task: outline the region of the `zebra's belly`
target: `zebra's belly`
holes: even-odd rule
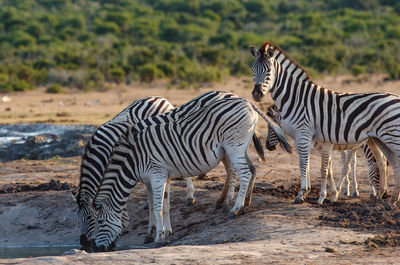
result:
[[[320,151],[323,150],[331,149],[332,150],[351,150],[360,148],[362,145],[366,143],[366,141],[363,141],[359,143],[353,144],[335,144],[313,141],[313,145],[315,149]]]
[[[189,158],[184,159],[174,160],[174,163],[168,163],[167,169],[169,177],[186,177],[199,175],[204,174],[208,172],[218,165],[224,155],[224,150],[220,147],[213,151],[211,150],[205,150],[205,155],[206,161],[201,154],[196,154],[200,159],[191,158],[193,159],[187,159]]]

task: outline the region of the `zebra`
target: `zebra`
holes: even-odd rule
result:
[[[395,205],[400,198],[400,96],[388,93],[361,93],[357,94],[339,93],[326,89],[313,82],[307,72],[287,56],[283,50],[271,42],[265,42],[258,50],[254,47],[249,48],[250,54],[256,58],[252,68],[254,80],[254,87],[252,94],[254,101],[261,101],[264,95],[269,92],[282,117],[282,128],[286,133],[294,138],[299,155],[301,182],[300,192],[295,199],[294,203],[301,203],[311,189],[309,171],[309,156],[312,140],[339,145],[357,144],[370,138],[373,140],[368,143],[375,157],[378,146],[394,169],[396,180],[393,199]],[[380,172],[384,172],[383,165],[378,164]],[[326,177],[321,180],[326,183]]]
[[[194,111],[172,111],[166,114],[152,117],[134,125],[125,135],[121,137],[115,149],[94,203],[98,211],[98,215],[92,249],[103,251],[107,249],[116,242],[121,230],[120,215],[129,195],[137,182],[143,182],[153,194],[153,207],[156,223],[155,247],[159,247],[165,243],[165,239],[162,208],[165,185],[168,177],[175,176],[197,175],[208,171],[214,167],[221,161],[229,165],[227,169],[228,175],[238,175],[240,182],[240,186],[236,201],[228,216],[232,218],[242,212],[245,198],[248,193],[248,187],[254,186],[255,174],[255,168],[248,156],[248,148],[255,129],[258,117],[257,113],[267,121],[276,132],[284,147],[290,151],[290,147],[280,129],[252,103],[247,100],[237,97],[228,97],[216,101]]]
[[[356,158],[357,148],[349,150],[341,151],[342,161],[343,166],[340,178],[337,187],[337,192],[332,194],[331,200],[336,201],[338,196],[341,192],[343,181],[346,180],[344,195],[349,197],[350,193],[350,182],[348,177],[350,166],[352,173],[352,197],[359,197],[358,185],[355,172],[356,164]],[[369,167],[368,177],[367,177],[370,183],[370,197],[373,198],[377,196],[376,191],[379,191],[381,177],[376,160],[367,144],[363,144],[362,148],[367,159]],[[274,131],[268,128],[268,133],[266,141],[266,148],[271,151],[275,150],[279,142]],[[281,117],[279,112],[275,105],[273,104],[269,106],[268,105],[266,114],[278,124],[281,124]],[[328,179],[332,185],[333,181],[332,172],[332,166],[328,159],[321,159],[321,168],[328,168]],[[313,147],[319,151],[326,149],[339,150],[335,146],[327,143],[314,142]],[[384,188],[384,192],[382,196],[386,196],[387,182],[387,170],[385,170],[382,181]],[[385,158],[379,150],[380,157],[377,159],[383,159],[382,163],[386,163]]]
[[[89,239],[93,233],[95,225],[95,212],[92,203],[100,184],[111,155],[112,150],[120,136],[126,132],[131,125],[147,117],[156,115],[170,110],[174,108],[165,98],[153,96],[137,100],[123,110],[112,119],[100,126],[94,133],[86,145],[82,156],[80,180],[78,192],[75,197],[79,210],[78,215],[81,222],[81,231],[80,242],[83,248],[89,250],[90,246]],[[129,222],[129,217],[125,208],[121,217],[124,228],[126,228]],[[190,178],[187,178],[188,193],[188,197],[193,197],[194,188]]]
[[[113,149],[119,137],[127,131],[129,127],[145,118],[170,111],[175,108],[164,98],[155,96],[140,99],[134,102],[109,121],[100,126],[94,133],[86,145],[82,158],[79,191],[74,197],[78,205],[79,210],[78,215],[81,222],[81,231],[80,242],[83,248],[90,251],[90,240],[95,226],[96,212],[93,207],[93,201],[102,179]],[[182,110],[189,109],[194,110],[217,99],[229,96],[233,96],[233,94],[220,92],[205,93],[193,101],[191,105],[183,106]],[[187,195],[187,205],[194,204],[194,188],[191,177],[186,177]],[[129,225],[129,217],[125,208],[121,216],[124,230]],[[264,154],[261,146],[258,142],[257,135],[254,135],[253,140],[259,155],[263,159]],[[229,188],[228,198],[226,200],[227,203],[232,200],[234,193],[234,179]],[[149,210],[149,229],[152,229],[154,222],[154,217]],[[145,243],[152,242],[152,237],[147,235]],[[221,197],[219,200],[221,206],[224,201],[225,197]],[[168,201],[169,192],[165,193]],[[168,225],[169,216],[166,217]]]

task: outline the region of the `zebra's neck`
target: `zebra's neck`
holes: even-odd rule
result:
[[[270,92],[275,104],[280,112],[284,111],[286,109],[297,101],[302,100],[298,95],[302,94],[300,90],[308,90],[308,92],[312,92],[312,90],[317,90],[322,88],[317,85],[311,80],[306,72],[301,68],[287,59],[283,59],[280,57],[277,58],[281,60],[281,62],[278,61],[279,68],[281,68],[276,70],[275,79],[272,79],[273,83],[271,87]]]

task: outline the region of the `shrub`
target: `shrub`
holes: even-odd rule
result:
[[[105,22],[99,21],[98,23],[97,21],[95,28],[95,32],[100,35],[104,35],[108,33],[117,34],[121,33],[120,32],[120,29],[118,25],[116,23],[112,22]]]
[[[119,84],[123,79],[125,75],[125,73],[123,69],[119,67],[115,67],[110,70],[110,75],[113,81]]]
[[[63,91],[60,85],[56,84],[51,84],[53,85],[48,86],[46,90],[47,93],[53,93],[57,94],[59,93],[63,93]]]
[[[32,89],[32,86],[24,80],[15,80],[15,81],[11,83],[11,87],[13,91],[18,91],[16,92],[23,91],[24,91]]]
[[[154,80],[156,78],[157,74],[157,68],[155,65],[151,64],[147,64],[139,68],[139,70],[140,80],[144,82],[150,82]]]
[[[357,65],[353,65],[351,69],[351,71],[354,76],[358,76],[358,75],[366,73],[366,68],[365,66]]]

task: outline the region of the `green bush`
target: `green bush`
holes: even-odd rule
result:
[[[16,80],[10,83],[10,88],[11,86],[12,91],[21,92],[19,91],[24,91],[32,89],[32,86],[24,80]]]
[[[46,92],[49,93],[55,93],[53,94],[63,93],[63,90],[61,86],[57,84],[53,84],[51,85],[46,88]]]
[[[253,45],[258,47],[266,40],[274,42],[284,49],[288,55],[314,74],[357,73],[366,71],[378,73],[385,72],[393,79],[398,78],[398,63],[400,59],[400,4],[394,0],[358,0],[354,1],[338,0],[333,1],[281,0],[274,1],[254,0],[216,0],[204,1],[166,0],[150,1],[128,0],[111,1],[107,0],[26,0],[22,1],[2,1],[0,5],[0,49],[1,73],[7,73],[8,80],[0,85],[2,91],[13,90],[14,80],[23,80],[33,86],[57,83],[63,86],[75,86],[82,89],[102,88],[107,86],[104,82],[127,82],[132,78],[146,82],[160,78],[169,77],[178,84],[182,81],[188,82],[191,87],[197,87],[196,83],[217,81],[229,74],[251,76],[250,68],[252,60],[248,53],[248,46]],[[24,86],[18,82],[15,86],[17,90]]]
[[[125,75],[125,73],[123,69],[119,67],[113,67],[110,72],[110,75],[113,81],[117,83],[120,83],[123,79]]]
[[[358,75],[366,73],[366,68],[365,66],[357,65],[353,65],[351,69],[351,71],[354,76],[358,76]]]
[[[118,25],[116,23],[112,22],[108,22],[98,21],[96,24],[95,29],[95,33],[100,35],[104,35],[110,33],[114,34],[118,34],[120,33],[120,29]]]
[[[144,82],[150,82],[154,80],[156,78],[157,74],[158,71],[156,66],[152,64],[147,64],[139,68],[139,70],[140,80]]]

